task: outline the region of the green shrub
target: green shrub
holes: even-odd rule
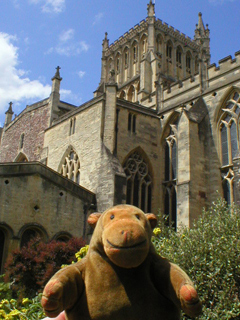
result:
[[[73,238],[66,242],[62,242],[52,241],[48,243],[44,243],[40,239],[34,238],[26,246],[13,252],[8,259],[5,268],[5,281],[11,282],[11,289],[14,295],[21,298],[26,297],[32,298],[42,291],[48,280],[60,269],[63,264],[70,264],[75,259],[75,253],[86,244],[82,238]]]
[[[10,283],[5,283],[4,280],[4,275],[0,275],[0,302],[3,299],[11,299],[12,297],[12,291],[10,289]]]
[[[197,287],[198,292],[203,304],[203,314],[198,318],[202,320],[211,319],[225,320],[236,319],[240,319],[240,220],[240,210],[236,207],[228,207],[223,201],[219,200],[207,211],[203,211],[202,216],[196,221],[191,229],[183,228],[177,233],[170,228],[165,226],[163,219],[159,226],[161,232],[155,230],[156,235],[153,238],[153,242],[159,254],[182,267],[186,271]],[[188,319],[185,315],[182,319]]]

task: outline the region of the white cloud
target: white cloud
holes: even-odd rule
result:
[[[31,80],[27,77],[28,71],[23,70],[18,68],[19,62],[18,52],[18,48],[13,44],[16,38],[8,34],[0,32],[0,75],[1,73],[0,82],[0,114],[3,114],[6,110],[10,101],[14,102],[15,108],[21,101],[25,104],[30,100],[37,99],[39,100],[49,96],[51,89],[51,85],[44,85],[38,80]],[[16,112],[16,108],[14,111]]]
[[[74,39],[75,30],[71,28],[61,33],[60,32],[58,44],[54,47],[50,47],[45,53],[45,54],[58,53],[56,54],[67,56],[67,57],[74,56],[81,54],[83,52],[87,52],[89,48],[89,46],[85,41],[81,41],[75,42]]]
[[[68,45],[59,45],[55,48],[55,52],[60,55],[64,55],[68,57],[73,56],[79,55],[80,53],[88,51],[89,47],[86,43],[85,41],[81,41],[77,43],[73,43]]]
[[[30,3],[35,4],[41,4],[42,12],[49,13],[61,13],[65,8],[65,0],[29,0]]]
[[[96,16],[95,14],[94,20],[92,24],[93,26],[100,22],[104,15],[102,12],[99,12]]]
[[[59,42],[56,46],[57,47],[51,47],[44,53],[47,54],[51,54],[55,52],[55,53],[69,57],[71,56],[75,56],[81,54],[82,52],[86,52],[89,50],[89,46],[85,41],[73,42],[67,43],[67,38],[66,36],[66,40],[62,41]]]
[[[85,71],[81,71],[81,70],[78,72],[77,73],[79,77],[79,78],[83,78],[86,73]]]
[[[60,92],[61,100],[65,100],[69,98],[70,97],[72,98],[73,95],[71,90],[61,89],[60,88]]]
[[[61,42],[65,42],[73,38],[74,37],[74,33],[75,33],[74,29],[70,29],[66,31],[64,31],[59,35],[59,39]]]

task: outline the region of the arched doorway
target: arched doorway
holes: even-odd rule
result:
[[[31,226],[25,226],[19,234],[20,234],[20,248],[24,247],[22,246],[27,246],[28,242],[37,237],[40,238],[41,238],[42,241],[47,241],[48,237],[46,231],[40,226],[35,226],[29,225]]]

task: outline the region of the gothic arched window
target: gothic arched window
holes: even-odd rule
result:
[[[135,87],[132,85],[131,85],[128,91],[128,100],[132,102],[135,102]]]
[[[136,206],[140,208],[145,212],[151,212],[152,184],[152,178],[150,174],[148,165],[139,152],[135,151],[127,160],[124,165],[124,169],[127,177],[127,204],[131,204]]]
[[[169,40],[166,45],[166,68],[167,68],[166,70],[169,75],[173,75],[173,46],[171,41]]]
[[[128,116],[128,131],[132,133],[136,133],[136,115],[132,113],[129,113]]]
[[[65,177],[72,180],[74,182],[78,184],[80,184],[80,161],[78,156],[76,152],[72,150],[71,150],[69,154],[65,157],[65,161],[64,162],[61,169],[61,174]]]
[[[119,97],[121,99],[125,99],[126,98],[126,94],[124,90],[122,90]]]
[[[110,72],[114,69],[114,65],[113,60],[111,57],[108,61],[107,66],[107,71],[108,79],[109,81]]]
[[[117,57],[116,62],[116,71],[118,75],[120,72],[120,59],[121,58]]]
[[[24,137],[25,137],[24,133],[22,133],[20,139],[20,146],[19,144],[20,149],[23,149],[24,143]]]
[[[127,68],[128,68],[128,51],[125,51],[124,56],[124,67]]]
[[[133,63],[136,63],[138,59],[138,47],[136,41],[133,46]]]
[[[166,50],[166,55],[167,61],[168,63],[172,63],[172,51],[173,49],[172,44],[169,40],[167,43]]]
[[[240,103],[240,96],[238,92],[233,92],[230,96],[228,100],[222,109],[222,114],[220,120],[219,126],[220,134],[220,142],[221,164],[221,170],[222,182],[223,194],[224,198],[228,204],[232,204],[234,200],[234,186],[233,179],[234,181],[233,160],[237,154],[239,149],[239,125]]]
[[[141,43],[140,41],[141,45],[141,57],[143,58],[145,54],[147,51],[147,35],[146,37],[145,33],[141,39]]]
[[[132,76],[134,76],[137,74],[137,70],[138,54],[138,44],[135,40],[134,43],[132,45]]]
[[[190,75],[191,73],[191,66],[192,60],[190,52],[188,51],[186,55],[186,73]]]
[[[195,74],[199,73],[199,60],[197,56],[195,58]]]
[[[177,194],[176,190],[177,168],[177,126],[178,118],[168,129],[169,132],[166,137],[164,141],[165,166],[164,171],[164,180],[163,184],[164,188],[164,213],[167,217],[167,223],[173,226],[176,230],[177,222]]]
[[[178,46],[176,52],[176,63],[178,68],[182,68],[182,50],[180,46]]]
[[[72,119],[70,119],[70,126],[69,135],[71,135],[75,133],[76,123],[76,118],[75,117]]]
[[[157,53],[156,53],[159,58],[162,58],[162,52],[163,40],[161,35],[159,34],[156,39],[156,49]]]

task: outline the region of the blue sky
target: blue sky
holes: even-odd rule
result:
[[[62,78],[61,89],[61,100],[78,105],[92,98],[93,92],[99,84],[100,74],[102,41],[106,30],[111,43],[147,16],[147,4],[150,0],[4,0],[0,0],[0,126],[4,124],[5,114],[9,102],[13,101],[13,112],[18,115],[27,105],[49,96],[51,89],[51,79],[55,73],[55,69],[59,64]],[[240,0],[155,0],[156,17],[193,38],[196,24],[198,20],[198,12],[202,12],[204,24],[208,24],[210,29],[211,63],[218,63],[219,60],[240,50]]]

